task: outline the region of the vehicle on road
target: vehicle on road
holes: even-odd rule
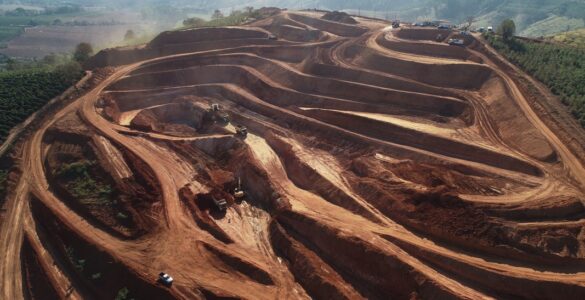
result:
[[[162,272],[160,274],[159,272],[158,282],[168,287],[172,286],[172,284],[174,280],[169,274]]]

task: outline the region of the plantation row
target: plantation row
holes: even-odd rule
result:
[[[501,37],[494,35],[487,35],[486,39],[496,50],[504,55],[508,60],[517,65],[543,83],[556,95],[558,95],[563,103],[569,107],[572,113],[579,121],[584,128],[585,125],[585,50],[578,48],[557,44],[538,43],[515,39],[508,41],[504,41]]]
[[[5,72],[0,72],[0,142],[3,142],[7,136],[11,128],[25,120],[29,116],[44,105],[51,99],[59,95],[81,77],[82,72],[78,69],[71,70],[70,68],[55,68],[51,69],[45,68],[37,68],[33,69]]]

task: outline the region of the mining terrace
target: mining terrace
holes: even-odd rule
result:
[[[51,115],[35,129],[17,152],[14,176],[0,231],[2,299],[32,298],[111,299],[122,292],[138,299],[364,299],[481,299],[486,298],[585,299],[584,195],[585,173],[581,154],[566,143],[533,106],[494,52],[478,36],[462,35],[455,31],[404,26],[394,28],[385,22],[357,17],[354,24],[324,20],[320,12],[273,11],[269,17],[238,27],[204,28],[164,32],[144,46],[103,50],[88,63],[93,70],[109,70],[95,86]],[[162,271],[174,278],[172,286],[156,280]],[[448,39],[463,39],[465,46],[449,45]],[[82,201],[75,196],[83,192],[95,195]],[[77,181],[85,177],[89,185]],[[98,186],[98,191],[82,190]]]

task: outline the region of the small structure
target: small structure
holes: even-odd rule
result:
[[[493,32],[493,28],[494,27],[490,26],[488,27],[487,28],[488,33],[489,32]]]
[[[172,286],[173,281],[174,279],[169,275],[166,273],[162,272],[160,273],[159,274],[158,281],[168,287]]]
[[[234,189],[234,193],[233,194],[234,198],[239,199],[243,198],[245,195],[245,194],[241,186],[241,181],[239,177],[238,178],[238,186]]]
[[[225,212],[227,209],[227,201],[223,198],[217,199],[216,197],[212,197],[213,203],[218,211],[223,212]]]
[[[248,133],[247,130],[247,128],[241,125],[236,125],[236,135],[244,137],[246,137]]]
[[[478,31],[481,33],[484,33],[486,29],[484,27],[480,27]]]
[[[220,108],[219,104],[215,103],[213,103],[212,105],[211,103],[211,107],[210,110],[216,112],[220,110]]]

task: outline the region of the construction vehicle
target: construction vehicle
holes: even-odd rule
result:
[[[275,35],[272,34],[268,36],[268,39],[271,40],[276,40],[279,38]]]
[[[225,212],[227,209],[227,201],[223,198],[217,199],[216,197],[212,197],[213,203],[218,211],[223,212]]]
[[[241,186],[241,181],[239,177],[238,178],[238,185],[234,190],[233,194],[234,198],[239,199],[243,198],[245,195],[245,194]]]
[[[465,45],[465,41],[462,39],[449,39],[448,44],[451,45],[459,46],[463,46]]]
[[[168,287],[172,286],[173,281],[174,279],[169,275],[166,273],[162,272],[160,273],[159,274],[158,281]]]
[[[236,135],[244,137],[246,137],[248,133],[247,130],[247,128],[241,125],[236,125]]]
[[[220,108],[219,104],[215,103],[212,103],[209,112],[213,121],[218,122],[225,123],[229,123],[230,119],[228,114]]]
[[[396,28],[395,29],[400,27],[400,21],[396,20],[392,22],[392,28]]]

